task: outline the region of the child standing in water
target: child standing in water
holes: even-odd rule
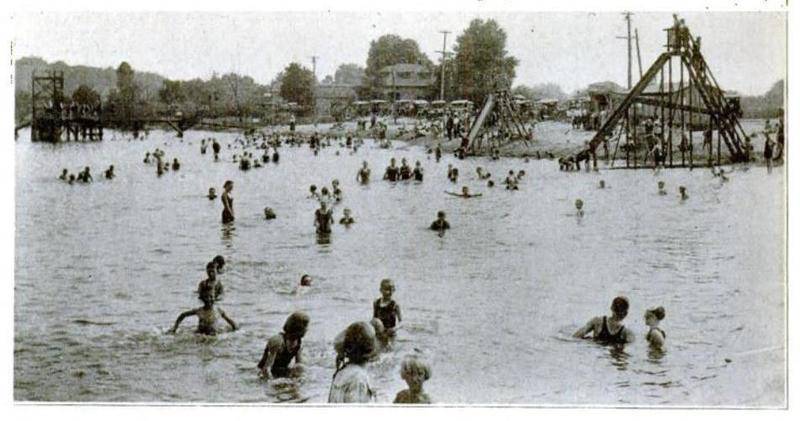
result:
[[[658,327],[661,320],[665,319],[665,312],[664,307],[661,306],[646,310],[644,317],[646,325],[650,328],[647,334],[646,339],[651,347],[656,348],[662,348],[665,342],[666,334],[661,328]]]
[[[365,366],[374,352],[376,345],[376,338],[372,327],[367,322],[355,322],[346,329],[343,342],[344,357],[346,361],[342,367],[335,372],[329,393],[328,403],[369,403],[373,401],[375,394],[370,385],[370,378]]]
[[[661,195],[666,195],[668,194],[666,190],[665,189],[665,185],[664,181],[658,181],[658,194]]]
[[[576,215],[579,217],[583,217],[584,215],[583,207],[583,203],[582,199],[576,199],[575,203],[576,211]]]
[[[430,397],[423,391],[423,383],[431,378],[431,370],[428,364],[413,356],[407,356],[402,363],[400,371],[401,378],[407,383],[408,388],[399,392],[394,399],[394,403],[403,404],[431,404]]]
[[[205,335],[216,335],[217,331],[216,327],[217,313],[229,324],[234,331],[238,329],[236,323],[222,310],[214,307],[213,288],[206,288],[200,291],[200,298],[203,303],[203,307],[187,311],[180,314],[175,323],[168,333],[175,333],[183,320],[187,317],[194,316],[198,316],[198,326],[196,332]]]
[[[212,297],[215,301],[219,301],[223,293],[223,284],[216,279],[217,271],[217,265],[213,260],[206,265],[207,278],[198,284],[198,294],[202,295],[207,290],[211,291]]]
[[[382,322],[386,335],[389,339],[393,339],[396,335],[396,331],[399,327],[398,323],[402,321],[400,306],[392,298],[395,287],[393,281],[389,278],[381,280],[380,287],[381,297],[374,302],[373,309],[373,318],[377,318]]]
[[[233,199],[230,194],[233,188],[233,183],[231,180],[227,180],[223,185],[224,190],[221,196],[221,200],[223,205],[222,219],[222,223],[225,224],[233,222],[234,220]]]
[[[298,376],[302,370],[301,366],[302,362],[301,352],[302,340],[306,332],[310,320],[307,314],[303,312],[295,312],[288,317],[283,327],[283,331],[279,334],[272,336],[268,341],[261,359],[258,364],[262,377],[268,379],[272,376],[277,377]],[[289,365],[293,359],[295,364],[290,370]]]

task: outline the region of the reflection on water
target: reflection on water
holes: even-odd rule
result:
[[[214,136],[225,146],[236,134],[188,132],[181,143],[166,132],[152,132],[147,140],[54,145],[29,143],[24,132],[16,144],[16,197],[14,383],[15,399],[101,401],[325,402],[334,368],[333,338],[354,320],[369,320],[381,278],[393,278],[404,322],[394,349],[369,366],[379,402],[388,402],[406,386],[397,372],[403,356],[421,350],[431,361],[434,375],[424,388],[437,402],[456,403],[739,405],[777,405],[783,402],[784,379],[783,181],[779,172],[728,170],[730,181],[722,185],[709,171],[665,170],[656,175],[646,171],[559,172],[554,161],[474,158],[460,161],[445,155],[439,164],[420,148],[380,149],[369,140],[354,156],[328,147],[315,156],[307,147],[283,147],[279,167],[271,164],[242,173],[230,159],[241,147],[224,148],[219,162],[199,153],[200,138]],[[163,335],[182,310],[200,306],[195,290],[208,260],[221,253],[229,264],[219,278],[225,287],[224,309],[242,328],[208,341],[191,334]],[[258,381],[256,365],[268,337],[280,331],[287,314],[297,310],[307,311],[312,321],[303,344],[307,370],[299,381],[276,385]],[[632,301],[627,324],[638,340],[618,350],[567,338],[582,322],[606,310],[612,297],[624,293]],[[307,197],[309,185],[328,186],[335,177],[342,182],[344,202],[333,210],[336,221],[347,206],[359,221],[349,229],[337,224],[329,238],[317,237],[312,222],[317,203]],[[668,358],[648,350],[641,314],[657,304],[667,308]],[[425,182],[389,184],[378,177],[392,156],[423,163]],[[56,180],[60,169],[104,168],[114,163],[117,179],[70,186]],[[221,203],[204,197],[210,186],[220,191],[226,179],[236,182],[236,222],[220,227]],[[519,192],[489,187],[474,174],[478,165],[494,175],[526,170]],[[182,162],[181,169],[157,177],[152,165],[142,164],[144,153],[157,147]],[[456,188],[445,177],[450,162],[460,169],[459,182],[483,197],[458,201],[442,192]],[[453,228],[441,237],[427,229],[441,209]],[[364,187],[354,180],[363,160],[376,176]],[[305,272],[315,279],[305,293],[292,293]],[[575,218],[575,198],[584,201],[585,217]],[[263,206],[271,206],[279,217],[265,223]],[[678,185],[687,186],[690,200],[680,203]],[[656,183],[664,180],[670,195],[658,196]],[[600,178],[613,188],[597,189]]]

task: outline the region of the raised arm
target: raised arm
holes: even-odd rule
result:
[[[183,320],[187,317],[189,317],[197,314],[197,310],[193,309],[182,313],[180,314],[174,324],[174,326],[166,333],[175,333],[177,329]]]

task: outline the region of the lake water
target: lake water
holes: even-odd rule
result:
[[[14,392],[16,400],[154,402],[326,402],[334,364],[333,337],[353,321],[369,319],[382,277],[394,278],[405,321],[395,348],[368,367],[379,402],[389,403],[404,386],[398,367],[404,355],[417,352],[432,362],[433,376],[424,387],[437,403],[566,405],[777,406],[785,404],[785,212],[783,167],[768,175],[763,167],[732,171],[726,184],[706,170],[620,170],[562,173],[554,161],[455,159],[447,155],[438,164],[421,149],[398,142],[394,150],[378,149],[370,141],[354,155],[331,146],[315,157],[308,147],[282,147],[280,163],[242,173],[231,161],[233,134],[188,132],[182,141],[160,130],[141,142],[120,137],[93,144],[31,144],[25,132],[16,143],[16,212]],[[187,319],[176,336],[164,334],[181,311],[200,306],[194,290],[204,275],[205,262],[220,253],[229,263],[221,277],[227,291],[220,305],[243,329],[206,340],[193,334],[196,319]],[[261,381],[255,368],[268,337],[279,331],[287,315],[296,309],[308,312],[312,321],[304,343],[307,371],[299,381]],[[569,337],[572,332],[593,316],[607,314],[611,299],[620,293],[631,299],[627,324],[639,337],[621,352]],[[350,207],[357,222],[349,229],[336,225],[329,244],[318,244],[313,225],[314,201],[306,198],[309,184],[328,185],[333,178],[341,179],[345,199],[334,215],[338,221],[343,207]],[[427,174],[424,183],[390,183],[378,180],[391,156],[420,160]],[[644,309],[658,305],[666,307],[667,347],[663,354],[650,353],[645,342]],[[225,179],[234,180],[235,229],[227,232],[220,223],[221,203],[204,198],[209,186],[220,192]],[[528,172],[518,192],[487,188],[474,174],[477,165],[487,168],[498,182],[510,168]],[[142,163],[145,152],[159,147],[182,162],[182,170],[157,177],[153,166]],[[56,178],[63,167],[75,173],[88,164],[96,180],[92,185],[68,185]],[[222,163],[198,152],[201,137],[216,136],[224,146]],[[442,238],[426,229],[438,210],[445,210],[453,228]],[[374,180],[367,186],[356,185],[355,174],[362,160],[370,162]],[[464,185],[484,196],[466,201],[443,194]],[[304,272],[314,276],[314,286],[302,296],[291,293]],[[446,181],[448,162],[461,169],[458,186]],[[118,178],[102,181],[102,171],[113,162]],[[585,217],[574,216],[574,199],[583,198]],[[271,206],[279,218],[265,222],[262,209]],[[680,202],[677,185],[686,185],[690,200]],[[668,196],[657,195],[656,181],[666,181]],[[596,188],[602,178],[609,188]]]

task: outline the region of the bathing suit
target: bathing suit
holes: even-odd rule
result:
[[[331,232],[330,224],[331,220],[331,211],[329,210],[323,213],[318,209],[315,213],[317,224],[317,233],[326,234]]]
[[[216,315],[216,310],[213,308],[210,309],[202,308],[197,311],[198,323],[197,333],[208,335],[216,335],[216,327],[215,327],[217,318]]]
[[[362,184],[366,184],[369,181],[370,171],[369,169],[362,168],[359,172],[360,180]]]
[[[393,182],[397,181],[399,173],[399,169],[396,167],[390,167],[392,166],[386,168],[386,177],[388,180]]]
[[[607,317],[603,315],[603,323],[602,328],[600,332],[594,339],[595,341],[604,343],[609,344],[623,344],[627,342],[624,336],[624,326],[620,326],[619,330],[615,333],[611,334],[607,324]]]
[[[664,339],[666,339],[666,334],[662,329],[655,327],[653,328],[651,328],[651,329],[648,333],[646,338],[649,342],[650,338],[650,334],[651,334],[653,330],[658,330],[656,331],[660,332]]]
[[[450,229],[450,227],[449,223],[445,220],[440,221],[438,219],[432,223],[430,227],[431,230],[442,231],[440,230]]]
[[[414,177],[415,181],[423,181],[423,173],[421,169],[419,168],[415,168],[414,171]]]
[[[303,340],[299,339],[297,348],[292,352],[289,351],[285,339],[284,333],[281,333],[283,343],[281,347],[278,351],[270,371],[274,377],[284,377],[288,375],[290,362],[295,358],[300,349],[302,341]]]
[[[411,178],[411,168],[405,165],[401,167],[400,172],[400,176],[402,180],[407,180]]]
[[[229,223],[234,221],[234,217],[230,211],[229,212],[227,208],[224,208],[222,214],[222,223]],[[227,195],[228,199],[228,203],[230,208],[232,208],[233,204],[233,200],[234,199]],[[224,204],[225,198],[226,196],[222,195],[224,196],[221,196]]]
[[[374,308],[373,317],[380,319],[384,327],[388,329],[394,328],[396,324],[397,314],[397,306],[394,300],[390,300],[387,305],[383,306],[380,305],[381,300],[379,297],[374,303]]]

